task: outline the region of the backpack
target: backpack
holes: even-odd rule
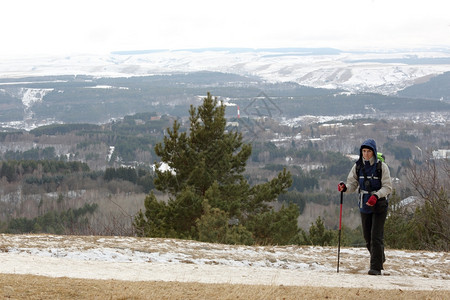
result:
[[[385,157],[383,153],[379,152],[377,152],[377,164],[376,168],[378,177],[381,182],[382,174],[382,162],[385,162]],[[356,162],[356,173],[359,177],[361,166],[361,164],[359,160],[357,161]]]
[[[379,199],[378,200],[376,204],[373,208],[373,212],[379,213],[386,210],[388,206],[388,197],[390,195],[386,195],[388,196]],[[383,154],[379,152],[377,152],[377,159],[376,170],[378,179],[381,183],[382,175],[382,164],[385,160],[385,158]],[[356,171],[357,176],[359,176],[362,165],[360,160],[359,159],[356,163]],[[366,182],[367,176],[364,171],[363,174]],[[368,191],[371,192],[371,187],[369,183]],[[360,187],[359,192],[362,191]],[[362,202],[362,197],[360,201]]]

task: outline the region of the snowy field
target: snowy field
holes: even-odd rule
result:
[[[319,88],[336,88],[354,92],[372,92],[384,94],[392,94],[409,86],[450,70],[449,52],[437,50],[377,52],[347,52],[338,50],[328,54],[310,52],[313,50],[290,49],[241,51],[233,48],[217,50],[205,49],[148,51],[148,53],[112,53],[101,55],[80,54],[70,56],[14,57],[3,57],[0,66],[0,83],[2,78],[16,78],[32,76],[79,75],[89,75],[103,77],[141,76],[208,71],[257,76],[268,82],[295,82],[301,85]],[[442,64],[432,63],[436,60],[443,60]]]
[[[360,248],[341,248],[340,257],[340,270],[337,274],[337,247],[295,246],[274,246],[260,247],[212,244],[185,240],[121,237],[77,236],[33,235],[2,235],[0,237],[0,273],[9,274],[28,274],[52,277],[62,277],[92,279],[112,279],[130,281],[168,281],[213,283],[279,285],[292,286],[361,287],[377,289],[428,290],[450,290],[450,255],[445,252],[386,250],[387,259],[383,276],[367,276],[369,257],[367,250]]]

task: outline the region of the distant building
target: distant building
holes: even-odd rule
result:
[[[432,151],[432,155],[434,159],[445,159],[450,158],[450,150],[442,149],[438,149],[440,150]]]
[[[226,127],[239,127],[239,122],[227,122],[226,125]]]
[[[417,207],[419,207],[423,205],[424,204],[424,200],[418,197],[414,196],[410,196],[402,200],[398,203],[396,208],[400,208],[404,209],[408,212],[410,213],[414,213]]]

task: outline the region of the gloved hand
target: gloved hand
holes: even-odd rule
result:
[[[375,195],[373,195],[368,199],[367,204],[367,205],[372,207],[373,206],[375,205],[378,199],[378,196],[374,194]]]
[[[348,189],[347,188],[344,182],[341,181],[338,185],[338,191],[340,192],[344,192]]]

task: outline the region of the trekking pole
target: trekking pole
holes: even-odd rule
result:
[[[338,244],[338,252],[337,269],[337,273],[339,273],[339,269],[340,255],[340,249],[341,233],[342,215],[343,197],[343,191],[341,191],[340,198],[340,209],[339,226]]]

